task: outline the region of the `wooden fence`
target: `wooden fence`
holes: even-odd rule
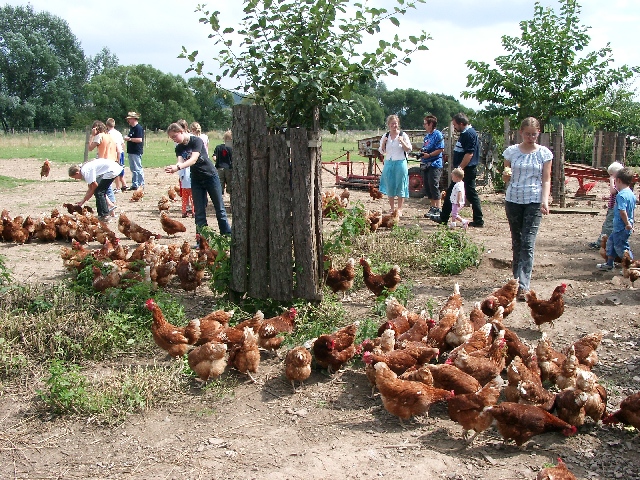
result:
[[[607,132],[600,130],[595,132],[593,140],[593,145],[592,166],[596,168],[607,168],[612,162],[616,161],[624,165],[626,158],[626,134],[617,132]]]
[[[235,105],[233,109],[233,162],[231,207],[233,212],[230,287],[234,298],[245,294],[253,298],[289,301],[296,298],[319,302],[322,298],[321,283],[323,270],[321,193],[322,189],[321,170],[321,144],[319,130],[293,129],[289,131],[289,146],[284,134],[269,133],[266,126],[266,114],[263,108],[257,106]],[[317,113],[314,124],[319,125]]]

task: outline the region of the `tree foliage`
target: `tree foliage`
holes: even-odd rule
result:
[[[410,129],[422,129],[424,116],[427,114],[433,114],[438,118],[439,124],[438,129],[447,126],[453,115],[459,112],[463,112],[471,115],[474,111],[465,107],[453,97],[449,95],[430,93],[413,89],[397,89],[392,91],[383,93],[380,98],[380,102],[386,114],[395,114],[399,116],[403,128]]]
[[[640,135],[640,103],[634,100],[636,93],[625,88],[618,89],[612,89],[601,97],[592,101],[589,107],[587,117],[590,124],[597,130],[615,131],[637,136]]]
[[[94,76],[87,86],[87,96],[92,107],[88,114],[90,118],[106,119],[107,117],[124,118],[128,111],[136,111],[142,114],[141,122],[146,128],[155,129],[166,129],[169,124],[181,118],[190,119],[198,118],[200,111],[193,92],[188,86],[184,78],[178,75],[166,74],[148,65],[132,65],[108,69],[102,74]]]
[[[361,52],[364,34],[377,35],[384,21],[399,27],[398,17],[425,0],[399,1],[391,10],[369,7],[364,4],[347,0],[244,0],[244,16],[237,29],[221,26],[217,11],[211,12],[199,7],[204,16],[200,21],[210,25],[213,31],[211,36],[220,47],[218,60],[222,73],[215,78],[219,81],[224,77],[236,78],[239,83],[236,88],[252,94],[256,104],[264,106],[274,125],[301,126],[312,127],[314,109],[319,108],[322,125],[332,131],[355,115],[351,98],[356,87],[382,75],[397,75],[397,66],[410,63],[411,53],[428,48],[423,44],[430,38],[424,31],[404,39],[395,34],[389,41],[384,38],[379,39],[377,48],[372,52]],[[192,62],[190,69],[202,74],[204,62],[196,60],[198,52],[189,53],[183,48],[183,56]],[[234,49],[232,34],[242,38],[238,49]]]
[[[5,131],[11,128],[55,128],[70,125],[83,91],[83,86],[87,76],[87,67],[83,51],[78,41],[71,31],[66,21],[46,12],[36,13],[31,5],[14,7],[7,5],[0,8],[0,79],[0,120]]]
[[[598,51],[586,52],[590,39],[587,27],[579,24],[580,6],[576,0],[558,0],[561,6],[559,15],[550,8],[543,8],[539,2],[535,2],[533,19],[520,22],[521,37],[502,36],[502,44],[508,54],[495,58],[495,69],[485,62],[467,61],[467,65],[474,73],[468,74],[466,86],[477,90],[463,92],[463,98],[474,98],[481,103],[488,103],[491,112],[498,116],[512,116],[519,120],[529,116],[537,117],[545,125],[551,117],[568,118],[583,117],[590,102],[603,96],[611,86],[622,83],[639,71],[638,67],[623,66],[615,69],[609,67],[614,61],[609,43]]]
[[[231,127],[231,107],[234,103],[233,96],[230,92],[219,89],[215,83],[209,79],[202,77],[192,77],[188,79],[188,85],[194,94],[195,100],[199,108],[199,115],[196,117],[203,130],[220,129],[227,129]]]

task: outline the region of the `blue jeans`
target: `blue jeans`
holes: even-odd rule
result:
[[[631,257],[633,260],[633,256],[628,241],[631,234],[631,230],[624,230],[615,232],[611,232],[607,240],[606,247],[606,253],[610,260],[616,257],[622,258],[625,250],[628,250]]]
[[[96,202],[97,213],[100,218],[109,214],[106,198],[106,193],[114,180],[114,178],[110,178],[108,179],[98,179],[98,185],[94,193]]]
[[[132,175],[132,179],[131,186],[136,188],[144,185],[144,174],[142,164],[142,155],[132,154],[128,154],[129,164]]]
[[[208,194],[214,206],[220,234],[231,234],[231,228],[228,222],[227,216],[223,201],[221,184],[217,173],[214,169],[214,175],[208,177],[203,179],[191,177],[191,185],[193,201],[195,213],[195,222],[197,231],[204,226],[208,225],[206,217],[207,194]]]
[[[530,290],[529,289],[534,258],[534,251],[536,239],[541,221],[542,215],[540,203],[520,204],[510,202],[506,202],[505,206],[506,214],[510,226],[512,242],[512,269],[514,278],[518,279],[520,288],[526,291]]]
[[[116,202],[114,192],[112,186],[110,185],[106,192],[106,196],[114,205]]]

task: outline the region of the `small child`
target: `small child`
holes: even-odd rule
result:
[[[182,218],[185,218],[190,215],[192,217],[194,216],[194,212],[192,192],[191,186],[190,171],[190,166],[182,169],[178,172],[181,191],[182,205]]]
[[[609,184],[610,182],[609,196],[604,198],[608,200],[606,217],[602,225],[601,232],[596,242],[591,242],[590,247],[599,250],[602,237],[605,235],[609,236],[611,234],[613,226],[614,209],[616,198],[618,192],[615,185],[616,173],[621,170],[624,166],[618,162],[614,162],[609,165],[607,171],[610,175]]]
[[[451,175],[452,181],[455,182],[450,197],[451,205],[452,203],[451,219],[448,225],[450,229],[460,225],[466,230],[470,221],[464,219],[460,216],[459,211],[464,205],[465,201],[465,189],[463,180],[464,176],[464,171],[460,168],[456,168],[452,170]]]
[[[608,271],[614,269],[614,258],[617,256],[622,258],[626,249],[633,259],[628,240],[633,230],[634,220],[634,211],[636,203],[635,197],[629,186],[630,186],[633,180],[633,174],[629,168],[623,168],[616,173],[615,186],[618,191],[615,201],[612,233],[608,238],[606,246],[607,259],[607,263],[601,263],[596,266],[599,270]]]

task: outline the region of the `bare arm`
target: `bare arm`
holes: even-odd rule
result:
[[[633,227],[630,222],[626,210],[619,210],[621,219],[623,221],[626,230],[631,230],[634,228]]]
[[[459,166],[459,168],[464,169],[470,162],[473,156],[473,153],[471,152],[465,154]]]
[[[180,170],[187,168],[196,163],[198,158],[199,158],[200,154],[199,152],[193,152],[188,160],[184,160],[179,156],[176,157],[177,161],[175,165],[172,165],[165,167],[165,173],[175,173]]]
[[[88,188],[86,193],[82,201],[77,203],[77,205],[81,206],[86,202],[93,196],[95,191],[98,186],[97,182],[93,182],[89,184],[88,183]]]
[[[552,161],[544,162],[542,176],[542,189],[541,210],[544,215],[548,214],[549,210],[548,203],[550,192],[551,177]]]

